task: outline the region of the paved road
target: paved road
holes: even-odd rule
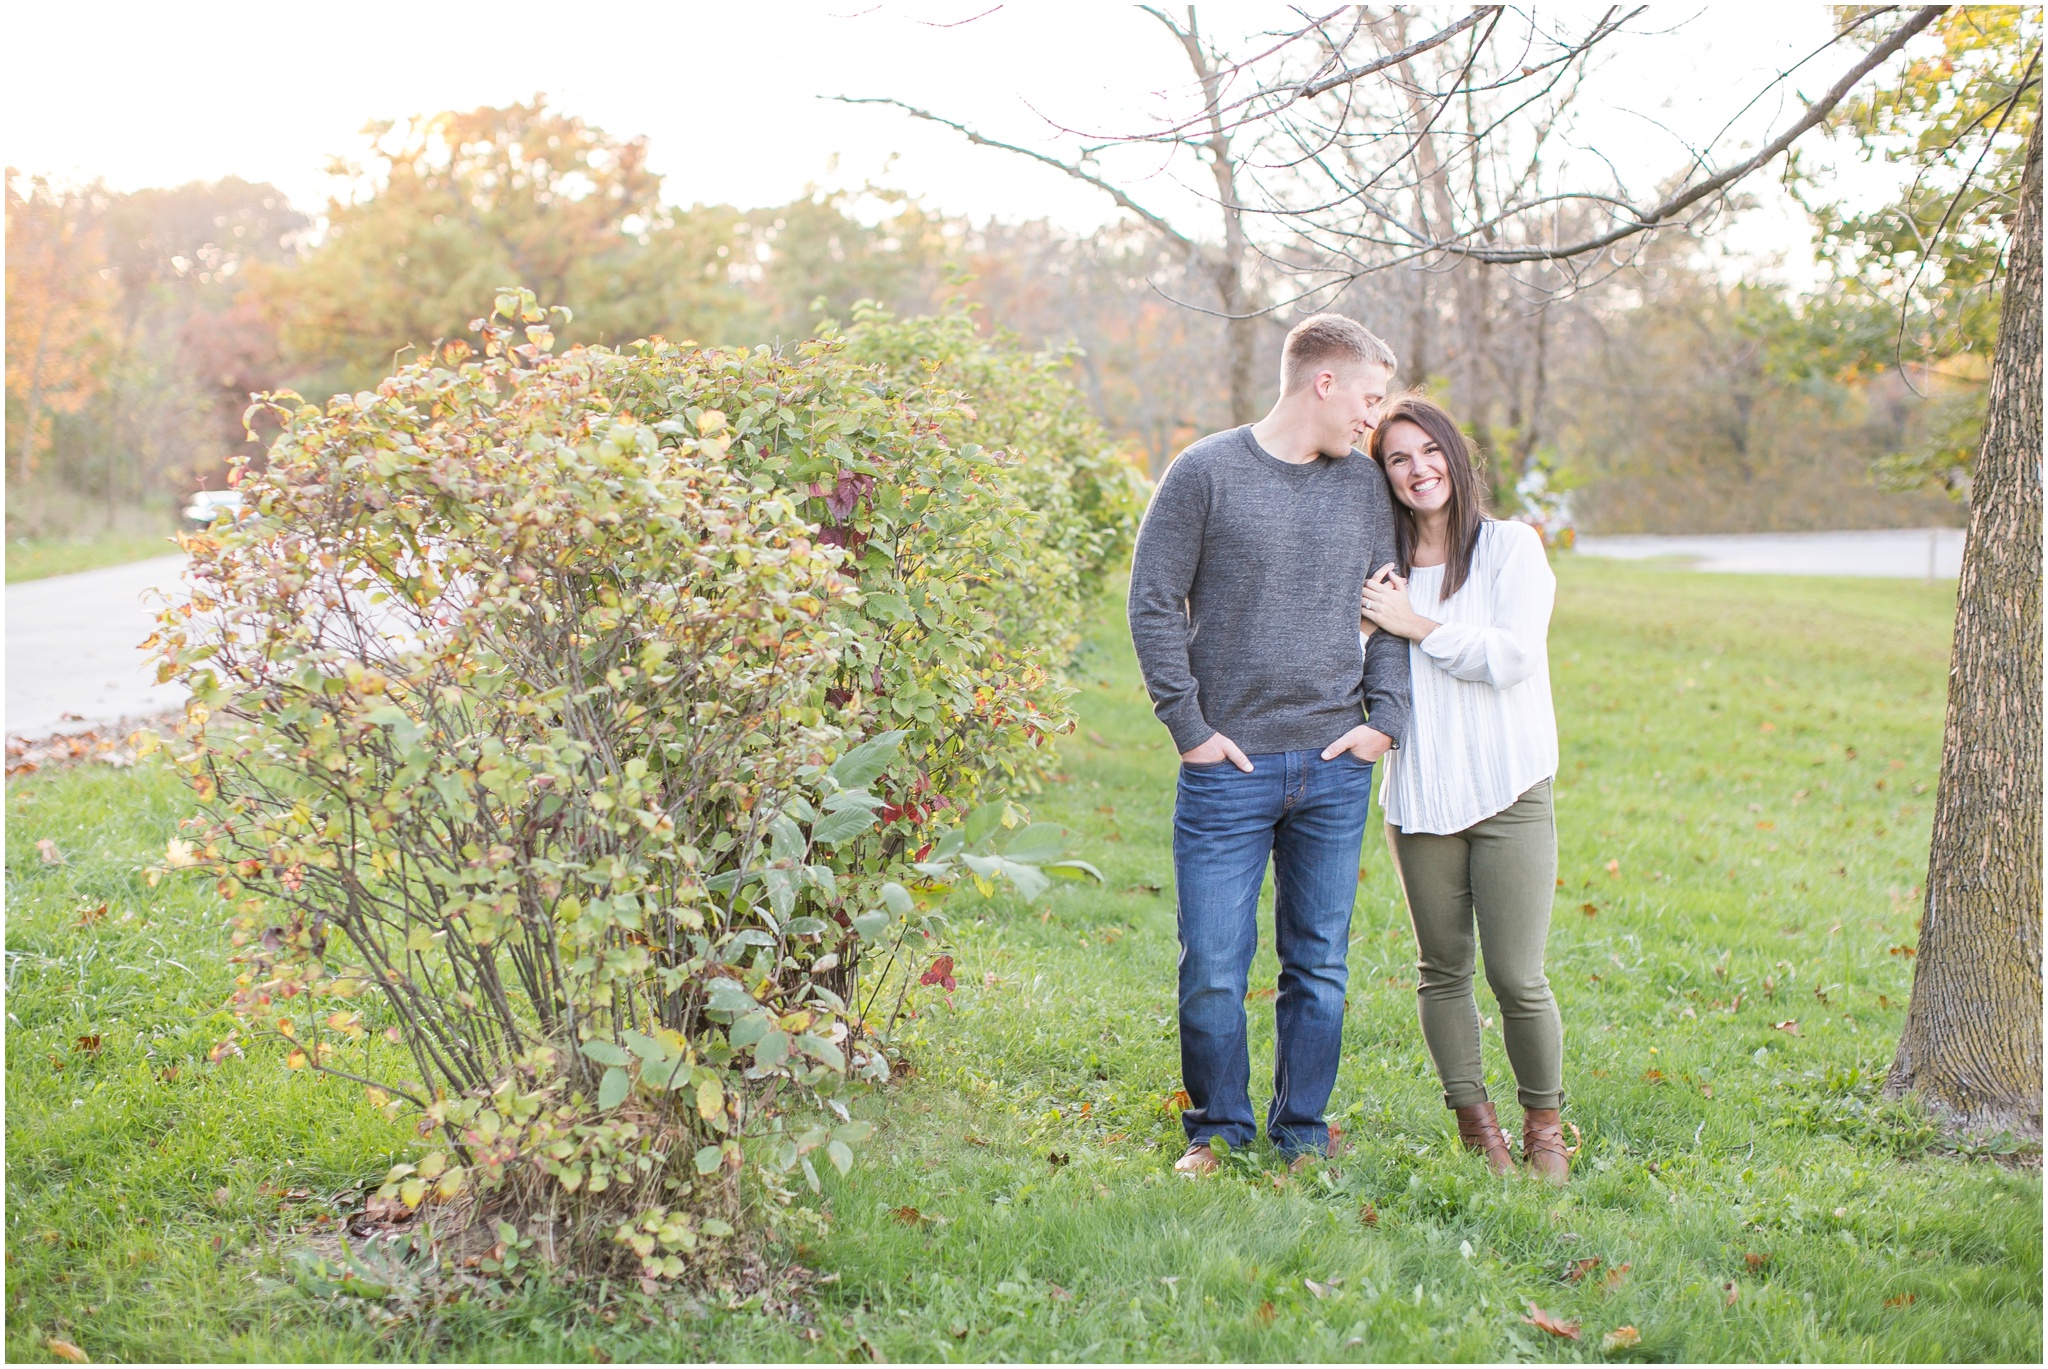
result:
[[[10,585],[6,591],[7,680],[5,734],[33,739],[91,724],[150,715],[178,707],[185,694],[179,687],[155,684],[153,666],[136,647],[154,629],[155,589],[177,587],[183,557],[171,556],[128,565]],[[1626,559],[1681,558],[1706,571],[1953,579],[1960,571],[1963,534],[1957,529],[1922,530],[1701,536],[1586,537],[1579,544],[1581,554]]]
[[[154,615],[162,603],[153,590],[177,588],[185,557],[178,555],[6,586],[6,735],[37,738],[119,718],[143,717],[176,708],[186,696],[181,686],[156,684],[154,665],[137,647],[154,629]]]
[[[1581,554],[1621,559],[1677,558],[1691,561],[1693,569],[1722,572],[1930,579],[1954,579],[1960,575],[1964,538],[1961,528],[1678,536],[1642,535],[1580,538],[1577,546]]]

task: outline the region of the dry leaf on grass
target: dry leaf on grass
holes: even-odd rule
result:
[[[1587,1257],[1572,1262],[1567,1268],[1566,1277],[1571,1283],[1578,1283],[1587,1275],[1597,1269],[1601,1262],[1600,1257]]]
[[[35,847],[43,864],[59,865],[68,863],[59,850],[54,840],[47,838],[36,840]],[[53,1344],[61,1343],[68,1344],[68,1342],[53,1342]]]
[[[1723,1284],[1724,1305],[1730,1307],[1736,1304],[1740,1296],[1740,1289],[1737,1283],[1731,1281]]]
[[[59,1358],[74,1363],[91,1363],[89,1355],[75,1344],[67,1340],[51,1337],[46,1342],[49,1351]]]
[[[1528,1304],[1528,1315],[1521,1320],[1555,1337],[1576,1341],[1580,1339],[1580,1324],[1576,1321],[1560,1321],[1532,1302]]]
[[[1641,1340],[1641,1334],[1634,1325],[1625,1325],[1608,1332],[1602,1339],[1602,1349],[1608,1353],[1637,1346]]]
[[[1612,1268],[1602,1277],[1601,1284],[1604,1291],[1612,1292],[1623,1282],[1632,1266],[1630,1263],[1625,1262]]]

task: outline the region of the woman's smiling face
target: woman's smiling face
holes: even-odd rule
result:
[[[1380,450],[1384,470],[1393,491],[1404,505],[1419,512],[1431,512],[1443,508],[1450,500],[1451,488],[1446,455],[1439,444],[1418,424],[1397,419],[1380,434]]]

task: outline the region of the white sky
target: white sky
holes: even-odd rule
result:
[[[130,189],[234,174],[279,185],[299,208],[318,213],[338,185],[323,172],[330,156],[360,156],[366,120],[511,102],[540,92],[616,135],[644,134],[671,202],[729,202],[746,208],[790,200],[810,184],[857,185],[869,179],[919,194],[931,207],[975,217],[1040,218],[1085,231],[1116,215],[1101,192],[893,111],[824,103],[826,94],[890,95],[978,126],[993,137],[1056,147],[1047,116],[1074,128],[1142,128],[1166,98],[1182,103],[1189,79],[1178,46],[1136,7],[1069,0],[1030,0],[989,9],[994,0],[788,0],[774,4],[620,1],[575,5],[504,0],[485,6],[358,0],[336,6],[219,1],[202,7],[70,2],[12,9],[3,24],[9,59],[0,91],[0,152],[11,167]],[[1647,184],[1684,160],[1676,133],[1697,137],[1721,125],[1770,74],[1825,41],[1830,16],[1822,4],[1655,6],[1637,25],[1674,25],[1670,35],[1632,38],[1599,77],[1600,151]],[[1803,220],[1773,200],[1732,239],[1753,260],[1788,253],[1784,276],[1799,283],[1807,274]],[[1228,37],[1289,22],[1288,6],[1239,2],[1201,6],[1204,29]],[[1157,174],[1136,194],[1199,233],[1210,220],[1199,197]],[[1809,96],[1831,83],[1846,58],[1828,53],[1796,85]],[[1755,131],[1782,118],[1787,106],[1765,102],[1737,129]]]

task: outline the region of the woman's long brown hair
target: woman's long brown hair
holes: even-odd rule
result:
[[[1395,424],[1405,422],[1419,427],[1443,454],[1451,491],[1447,510],[1449,549],[1440,598],[1447,600],[1468,580],[1481,526],[1488,516],[1473,464],[1474,448],[1451,415],[1441,406],[1418,394],[1399,395],[1385,407],[1369,441],[1369,453],[1385,472],[1384,436]],[[1397,556],[1402,576],[1412,575],[1412,558],[1418,535],[1417,514],[1389,491],[1395,515]]]

